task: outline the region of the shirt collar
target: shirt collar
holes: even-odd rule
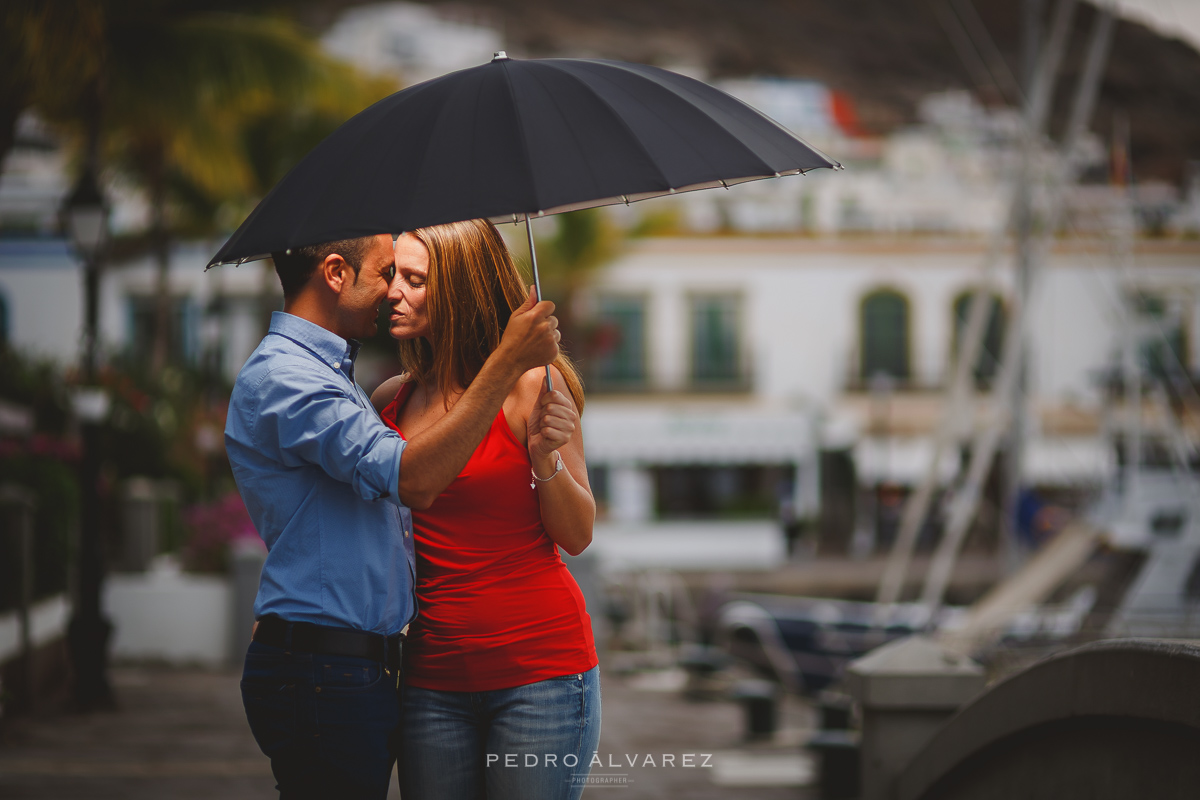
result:
[[[269,332],[285,336],[308,348],[329,365],[335,369],[350,371],[362,344],[354,339],[347,340],[312,322],[297,316],[280,311],[273,311]]]

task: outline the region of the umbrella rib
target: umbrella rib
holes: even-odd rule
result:
[[[754,157],[766,164],[758,153],[744,143],[726,127],[724,123],[696,104],[687,101],[676,88],[658,81],[654,81],[662,90],[683,100],[695,108],[714,124],[727,134],[740,146]],[[658,168],[657,162],[644,146],[640,138],[636,136],[620,114],[616,112],[612,105],[589,85],[580,81],[581,85],[594,97],[607,108],[626,130],[630,131],[631,135],[648,159]],[[639,98],[633,96],[631,99],[651,114],[670,130],[677,132],[677,126],[668,118],[661,115],[654,109]],[[693,152],[707,165],[715,172],[719,172],[703,154],[693,148]],[[659,171],[669,188],[678,188],[670,185],[669,179]]]
[[[695,108],[755,157],[767,163],[765,158],[757,149],[746,142],[743,136],[731,129],[729,123],[733,122],[744,125],[740,120],[729,120],[727,111],[715,106],[711,98],[691,87],[660,79],[653,75],[648,75],[636,68],[640,65],[600,60],[580,60],[592,63],[614,67],[651,81],[662,89]],[[740,98],[721,93],[774,127],[783,134],[799,143],[827,162],[834,169],[841,165],[810,144],[796,133]],[[655,113],[659,119],[670,127],[675,127],[669,120]],[[721,91],[702,83],[703,87],[711,91]],[[650,112],[654,113],[644,102],[640,104]],[[773,167],[770,172],[778,172]]]
[[[288,229],[288,239],[295,246],[302,246],[309,243],[303,242],[304,237],[301,231],[314,227],[313,216],[321,210],[320,205],[321,197],[317,192],[312,192],[306,202],[304,213],[296,215],[296,220]],[[340,168],[348,159],[356,148],[343,146],[338,161],[339,169],[329,169],[334,178],[326,184],[324,189],[328,192],[340,189],[351,179],[345,170]],[[369,135],[370,131],[360,120],[361,114],[351,119],[360,121],[358,125],[345,133],[345,138],[353,141],[356,145]],[[377,107],[381,108],[380,113],[386,115],[391,109],[382,105],[390,98],[386,98],[365,110],[372,111]],[[340,130],[318,144],[317,148],[329,148],[328,142],[341,131]]]
[[[520,113],[515,113],[516,122],[518,133],[521,143],[521,151],[526,172],[532,177],[534,173],[532,157],[525,129],[524,120]],[[501,63],[505,80],[513,107],[516,108],[516,98],[509,70],[509,61]],[[530,188],[534,196],[535,203],[540,205],[541,199],[538,195],[538,188],[535,180],[530,180]],[[527,209],[524,213],[543,210],[541,208]]]
[[[568,71],[559,70],[604,106],[609,111],[610,117],[618,123],[627,133],[632,140],[667,188],[672,188],[669,178],[663,173],[656,160],[646,147],[642,140],[610,103],[587,84]],[[562,114],[558,101],[554,94],[547,90],[547,94],[564,120],[569,118],[566,114]],[[534,73],[530,76],[545,89],[545,84]],[[573,127],[568,126],[573,140],[579,145]]]

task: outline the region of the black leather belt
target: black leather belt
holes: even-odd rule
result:
[[[405,637],[402,633],[389,636],[350,629],[325,626],[303,622],[290,622],[276,616],[267,616],[259,619],[252,639],[266,645],[292,651],[370,659],[381,662],[386,666],[398,668],[401,664],[402,644]]]

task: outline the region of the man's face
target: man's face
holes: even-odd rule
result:
[[[344,284],[339,297],[339,315],[341,319],[342,335],[347,338],[364,339],[375,335],[378,309],[387,296],[389,285],[395,272],[395,264],[391,236],[384,234],[373,236],[371,246],[356,277],[348,266],[348,283]]]
[[[390,335],[397,339],[411,339],[419,337],[428,337],[430,328],[425,304],[429,262],[429,254],[426,246],[410,234],[398,238],[395,245],[395,258],[396,272],[387,295],[390,311]]]

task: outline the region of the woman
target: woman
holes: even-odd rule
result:
[[[589,488],[577,416],[584,402],[579,378],[569,360],[561,354],[551,367],[554,385],[567,391],[546,391],[543,370],[531,370],[521,378],[463,472],[427,510],[414,509],[419,614],[405,645],[405,691],[400,758],[401,789],[406,800],[578,799],[599,737],[600,701],[597,658],[582,594],[558,554],[557,547],[576,555],[590,544],[596,507]],[[405,374],[383,384],[372,397],[384,420],[403,435],[414,436],[447,413],[497,345],[510,314],[525,298],[524,284],[496,228],[489,222],[477,220],[422,229],[400,237],[396,244],[396,274],[389,292],[392,336],[398,339]]]

